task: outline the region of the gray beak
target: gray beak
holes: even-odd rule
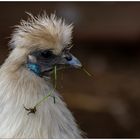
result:
[[[70,54],[71,59],[70,57],[70,59],[64,58],[66,59],[65,64],[71,67],[78,68],[82,67],[82,64],[81,63],[74,55]]]

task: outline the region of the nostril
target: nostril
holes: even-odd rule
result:
[[[70,55],[66,55],[65,58],[67,61],[71,61],[72,60],[72,56]]]

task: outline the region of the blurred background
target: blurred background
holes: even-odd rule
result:
[[[72,70],[65,70],[59,73],[58,87],[58,91],[63,95],[64,99],[73,113],[80,127],[86,134],[88,138],[140,138],[140,54],[140,3],[136,2],[63,2],[0,2],[0,64],[2,64],[9,53],[8,44],[14,25],[19,24],[21,19],[27,19],[27,15],[25,12],[30,12],[36,15],[45,11],[49,14],[54,12],[58,16],[65,18],[67,23],[74,23],[73,42],[74,47],[72,49],[73,54],[79,58],[84,65],[86,69],[94,75],[94,78],[88,77],[83,71],[71,69]]]

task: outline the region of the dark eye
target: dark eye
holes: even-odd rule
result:
[[[70,54],[66,54],[65,58],[67,61],[71,61],[72,60],[72,56]]]
[[[52,51],[48,50],[41,52],[41,55],[46,58],[49,58],[53,56],[53,55]]]

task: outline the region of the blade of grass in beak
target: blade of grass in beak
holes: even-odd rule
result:
[[[57,68],[58,67],[54,66],[54,86],[56,90],[57,84],[56,85],[57,82]]]
[[[92,74],[87,71],[84,67],[81,67],[82,70],[90,77],[94,78]]]
[[[38,106],[44,101],[48,99],[48,97],[52,97],[54,101],[55,104],[56,101],[55,96],[53,96],[51,95],[54,90],[51,90],[48,94],[48,95],[43,98],[43,99],[36,103],[37,104],[33,107],[36,108]],[[54,86],[55,88],[53,89],[56,89],[56,85],[57,77],[57,69],[55,65],[54,68]]]

